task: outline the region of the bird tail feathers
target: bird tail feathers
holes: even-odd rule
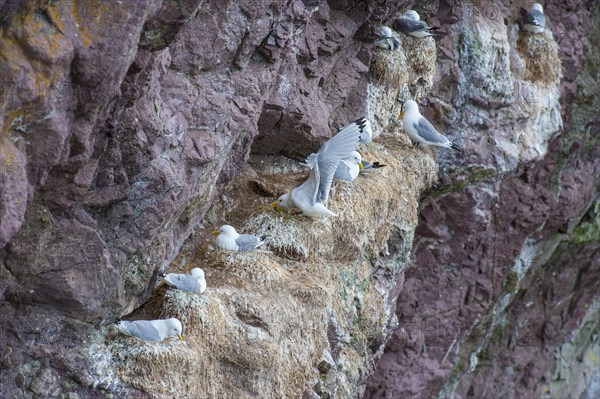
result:
[[[307,157],[305,162],[307,166],[311,169],[314,169],[318,161],[318,154],[314,153],[312,153]]]
[[[456,144],[451,142],[450,144],[450,148],[451,148],[456,151],[460,152],[464,151],[463,150],[460,146]]]

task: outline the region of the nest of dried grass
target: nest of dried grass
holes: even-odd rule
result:
[[[555,84],[560,79],[562,66],[559,55],[558,45],[548,33],[536,34],[530,34],[522,31],[517,40],[517,50],[522,56],[526,64],[526,69],[524,79],[547,87]]]

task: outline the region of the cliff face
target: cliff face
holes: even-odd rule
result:
[[[547,3],[546,11],[552,33],[532,37],[521,34],[515,24],[522,3],[488,5],[462,2],[419,5],[421,15],[445,28],[439,41],[402,38],[402,50],[392,54],[373,48],[374,27],[411,6],[412,2],[308,1],[52,1],[38,0],[25,3],[0,1],[0,73],[2,77],[0,156],[0,287],[1,397],[55,395],[155,397],[308,397],[486,396],[561,396],[565,392],[594,397],[599,302],[598,197],[599,162],[598,73],[600,10],[592,3]],[[313,152],[333,130],[366,113],[374,124],[375,142],[360,149],[364,157],[389,166],[351,184],[335,183],[329,204],[341,217],[323,222],[274,211],[266,205],[306,177],[306,171],[288,158]],[[412,149],[397,122],[400,99],[428,99],[421,111],[465,149],[461,155]],[[186,342],[151,346],[113,336],[108,324],[144,304],[132,317],[177,316],[184,322]],[[226,221],[242,231],[268,234],[267,251],[233,256],[213,248],[208,232]],[[202,297],[155,288],[154,270],[188,270],[196,266],[205,268],[209,289]]]
[[[521,36],[512,22],[519,5],[502,4],[474,6],[457,3],[453,13],[459,20],[440,43],[444,46],[438,62],[449,73],[440,80],[446,84],[429,97],[434,104],[461,106],[448,116],[448,128],[461,132],[467,155],[465,164],[440,158],[440,185],[422,197],[419,226],[416,231],[411,267],[407,270],[397,306],[399,324],[368,387],[368,397],[594,397],[598,395],[598,357],[584,355],[597,349],[600,254],[598,248],[597,221],[600,146],[598,140],[599,102],[597,26],[600,15],[596,4],[548,2],[545,6],[548,21],[558,43],[557,49],[549,36]],[[556,353],[577,351],[582,357],[565,359]],[[568,340],[578,341],[576,351]],[[563,73],[555,57],[559,54]]]

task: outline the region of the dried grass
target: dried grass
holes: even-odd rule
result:
[[[222,195],[205,219],[207,223],[187,242],[171,268],[180,271],[187,271],[194,267],[203,267],[209,288],[203,295],[162,289],[156,291],[143,312],[161,317],[178,317],[184,325],[184,343],[170,340],[151,345],[121,336],[110,344],[113,356],[119,364],[118,373],[122,380],[158,398],[183,397],[299,397],[317,381],[329,378],[316,369],[325,351],[330,351],[327,333],[333,316],[340,330],[349,340],[339,355],[338,364],[344,369],[337,394],[353,392],[375,331],[383,330],[390,316],[384,293],[380,292],[374,279],[371,259],[389,250],[387,242],[392,231],[401,231],[410,238],[416,225],[419,194],[435,180],[435,162],[429,154],[411,148],[398,126],[392,122],[385,131],[376,130],[377,141],[359,149],[366,160],[382,162],[388,166],[349,183],[334,181],[327,206],[340,216],[336,218],[317,220],[287,211],[279,212],[269,205],[278,195],[288,191],[308,177],[308,169],[281,157],[256,157],[251,160],[252,170],[247,170],[221,190]],[[374,65],[387,88],[377,87],[381,94],[378,101],[371,103],[371,113],[378,119],[389,118],[389,113],[398,113],[396,98],[415,79],[413,66],[407,69],[404,54],[377,51]],[[249,253],[226,252],[216,248],[210,230],[225,223],[233,225],[241,232],[268,236],[264,247]],[[397,271],[402,267],[401,253],[388,266]],[[426,61],[433,65],[435,58]]]
[[[517,40],[517,50],[525,60],[526,66],[524,79],[544,87],[555,85],[560,78],[561,74],[561,63],[559,55],[558,45],[548,33],[536,34],[529,34],[522,31]]]

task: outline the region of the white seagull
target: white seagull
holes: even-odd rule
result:
[[[360,153],[356,151],[353,151],[350,156],[345,158],[340,161],[333,177],[339,179],[346,181],[352,181],[357,178],[360,172],[364,167],[362,163],[362,157]]]
[[[393,26],[394,30],[401,32],[405,34],[413,37],[422,38],[431,36],[430,30],[434,28],[429,27],[426,22],[420,20],[420,16],[417,12],[413,10],[409,10],[401,15],[395,22]]]
[[[400,41],[395,37],[393,35],[392,29],[386,26],[381,26],[379,29],[379,35],[378,39],[375,43],[376,46],[386,49],[391,50],[397,50],[400,46]]]
[[[199,293],[203,293],[207,287],[204,272],[201,268],[193,268],[189,274],[178,274],[174,273],[166,274],[159,274],[160,277],[170,286],[183,291]]]
[[[523,26],[526,31],[533,33],[543,33],[545,26],[545,18],[542,5],[538,3],[534,3],[529,11],[525,14],[524,19]]]
[[[182,341],[182,324],[178,319],[174,318],[169,319],[161,320],[146,320],[124,321],[118,321],[115,325],[118,331],[124,335],[133,336],[142,340],[149,341],[160,341],[169,336],[176,336]]]
[[[251,251],[264,244],[264,238],[248,234],[239,234],[231,225],[224,225],[218,230],[213,231],[213,234],[217,235],[216,239],[218,247],[225,250],[234,251]]]
[[[311,217],[332,216],[338,216],[324,205],[328,198],[331,185],[336,171],[341,160],[350,156],[359,143],[371,140],[372,134],[370,124],[366,118],[362,117],[354,121],[340,130],[336,135],[324,143],[317,152],[312,154],[307,158],[306,163],[311,170],[308,180],[296,187],[290,192],[279,197],[272,205],[287,208],[299,208],[303,214]]]
[[[409,100],[404,105],[401,113],[404,129],[412,141],[426,147],[430,145],[441,147],[449,148],[460,151],[461,148],[451,142],[444,136],[438,132],[432,124],[420,114],[417,103],[413,100]]]

